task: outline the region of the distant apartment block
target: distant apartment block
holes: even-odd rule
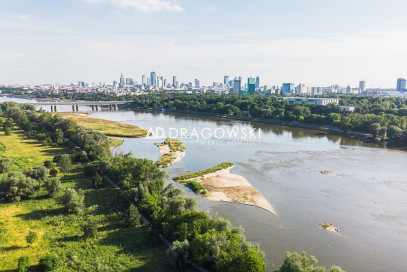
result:
[[[321,105],[334,104],[338,105],[339,103],[339,99],[337,98],[316,98],[296,97],[279,97],[278,100],[281,101],[288,101],[289,104],[310,104]]]

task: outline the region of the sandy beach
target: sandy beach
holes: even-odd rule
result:
[[[172,159],[170,165],[169,163],[166,167],[170,166],[180,161],[185,155],[186,154],[185,151],[178,151],[172,152],[170,149],[170,145],[168,144],[164,145],[159,145],[158,147],[162,156],[167,155],[176,159]]]
[[[213,201],[223,201],[243,204],[255,206],[271,212],[276,215],[277,214],[272,205],[264,198],[262,194],[243,177],[229,172],[234,166],[196,178],[191,179],[200,183],[207,189],[208,193],[205,197]]]

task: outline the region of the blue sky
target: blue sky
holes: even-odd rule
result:
[[[142,74],[146,74],[153,70],[169,79],[176,74],[180,81],[189,82],[198,77],[204,85],[222,81],[224,75],[245,77],[260,75],[261,84],[280,85],[284,82],[304,83],[310,86],[326,86],[334,84],[357,86],[359,80],[366,80],[368,87],[394,87],[397,77],[407,77],[407,0],[254,0],[250,1],[232,0],[66,0],[62,1],[40,0],[1,0],[0,5],[0,84],[69,83],[81,80],[89,82],[110,82],[118,79],[121,73],[140,82]]]

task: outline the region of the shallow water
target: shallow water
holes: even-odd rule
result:
[[[407,266],[407,198],[406,166],[407,152],[385,149],[356,140],[334,136],[323,135],[319,132],[250,122],[241,122],[209,117],[200,117],[191,115],[123,110],[125,111],[103,111],[93,112],[91,116],[136,125],[145,129],[161,127],[167,130],[171,128],[185,128],[189,131],[206,127],[213,130],[217,128],[243,128],[260,130],[260,141],[249,144],[222,144],[213,137],[207,141],[199,142],[182,139],[187,148],[185,157],[178,163],[166,169],[170,177],[184,173],[204,169],[225,161],[235,162],[236,166],[232,169],[232,173],[242,175],[265,196],[278,213],[278,217],[264,210],[251,206],[229,203],[212,202],[194,195],[190,190],[183,187],[189,196],[197,198],[199,202],[199,209],[208,212],[217,212],[235,225],[241,225],[245,228],[247,239],[258,242],[266,253],[270,272],[277,269],[283,260],[285,251],[306,251],[316,257],[321,265],[328,266],[335,264],[348,271],[404,271]],[[133,152],[134,156],[155,160],[161,155],[154,143],[161,140],[141,139],[125,139],[124,144],[115,151]],[[340,229],[340,233],[333,233],[322,230],[319,224],[326,221],[333,223]],[[334,171],[339,177],[321,174],[321,170]],[[59,111],[69,111],[71,106],[59,108]],[[79,110],[90,110],[87,106]]]

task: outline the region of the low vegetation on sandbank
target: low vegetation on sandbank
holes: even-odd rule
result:
[[[208,174],[212,173],[234,166],[234,163],[227,162],[223,162],[218,165],[207,169],[191,173],[186,174],[179,176],[174,177],[173,179],[177,181],[181,181],[190,179],[203,176]]]
[[[162,143],[158,145],[158,147],[162,156],[157,160],[156,165],[160,168],[165,168],[170,166],[181,160],[185,155],[185,151],[186,147],[182,144],[182,142],[176,139],[170,138],[166,138],[166,140]]]
[[[101,132],[108,136],[130,138],[134,138],[145,137],[149,131],[139,128],[138,126],[127,124],[106,120],[94,118],[82,114],[66,113],[57,113],[65,118],[72,120],[78,125],[85,128],[89,129],[93,129]]]

